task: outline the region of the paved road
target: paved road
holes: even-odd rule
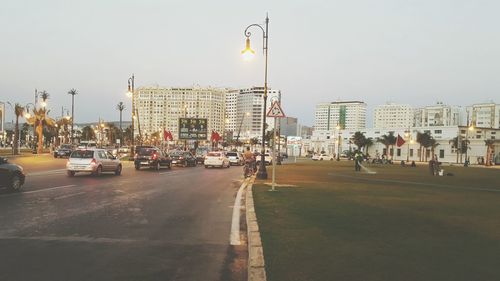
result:
[[[244,258],[246,254],[243,246],[233,247],[229,245],[232,210],[236,193],[241,182],[241,168],[233,167],[229,169],[177,168],[156,171],[145,169],[136,172],[130,163],[125,163],[122,176],[106,175],[99,177],[79,175],[73,178],[67,177],[64,170],[65,160],[40,157],[37,161],[46,161],[42,169],[31,164],[33,160],[22,158],[11,160],[18,163],[23,161],[28,174],[25,186],[21,193],[0,192],[0,280],[207,280],[245,280]]]

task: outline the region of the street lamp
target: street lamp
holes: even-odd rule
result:
[[[340,144],[341,138],[340,129],[341,129],[340,125],[337,125],[336,128],[338,133],[337,154],[337,161],[340,161],[340,147],[341,149]]]
[[[269,19],[266,14],[265,27],[259,24],[252,24],[246,27],[244,34],[246,38],[246,45],[245,49],[241,52],[245,60],[251,59],[255,53],[250,46],[250,40],[251,32],[247,30],[252,27],[257,27],[261,29],[263,33],[263,48],[265,59],[265,72],[264,83],[263,106],[262,137],[261,154],[261,158],[258,172],[257,173],[257,178],[262,179],[267,179],[268,175],[267,174],[265,163],[265,147],[266,115],[267,98],[268,60],[268,29]]]
[[[468,167],[467,166],[469,165],[468,152],[470,145],[469,147],[468,135],[468,131],[472,132],[474,129],[474,128],[473,124],[467,124],[468,128],[466,129],[465,136],[465,144],[466,148],[465,155],[465,161],[464,166]]]
[[[132,75],[128,80],[128,87],[127,96],[131,97],[132,103],[131,112],[132,110],[131,122],[132,120],[131,127],[132,135],[131,140],[130,157],[134,157],[135,143],[134,132],[135,112],[134,90],[134,86],[135,78],[133,73]]]
[[[410,131],[409,131],[405,133],[405,138],[406,138],[408,142],[407,149],[407,158],[406,162],[409,162],[409,155],[410,143],[412,142],[411,135]]]

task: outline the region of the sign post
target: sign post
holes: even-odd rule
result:
[[[272,105],[270,109],[267,114],[268,117],[273,117],[274,119],[274,123],[272,149],[272,167],[273,165],[272,174],[272,187],[270,191],[275,191],[275,185],[276,185],[275,181],[276,159],[276,138],[277,122],[278,118],[282,118],[286,116],[281,108],[279,101],[275,101]]]

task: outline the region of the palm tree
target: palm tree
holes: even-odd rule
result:
[[[490,153],[494,150],[494,146],[495,140],[491,139],[487,139],[489,140],[485,140],[485,145],[487,146],[486,161],[486,166],[490,166],[491,161],[492,163],[491,154],[493,153]]]
[[[78,94],[77,90],[73,88],[67,93],[70,95],[72,95],[72,106],[71,123],[71,143],[73,143],[74,139],[73,141],[74,124],[74,96]]]
[[[459,144],[460,141],[458,136],[449,141],[449,145],[450,143],[452,146],[452,148],[454,148],[456,152],[456,163],[459,163],[459,154],[461,154],[461,150]]]
[[[86,126],[82,128],[82,139],[85,140],[95,140],[95,133],[94,129],[90,126]]]
[[[120,101],[116,106],[116,108],[120,113],[119,125],[120,133],[120,138],[121,140],[120,144],[123,140],[123,136],[122,138],[123,133],[122,126],[122,112],[125,108],[125,107],[124,103]]]
[[[352,139],[352,141],[358,148],[360,150],[366,145],[366,141],[367,139],[364,134],[359,131],[355,132],[351,139]]]
[[[372,138],[370,137],[371,138],[366,138],[365,141],[364,145],[365,149],[365,154],[368,155],[368,148],[374,144],[374,142]]]
[[[14,107],[14,111],[16,118],[14,134],[13,154],[16,155],[20,154],[19,153],[19,117],[23,116],[24,111],[24,107],[22,107],[19,103],[15,103]],[[10,103],[8,104],[12,106]]]
[[[55,121],[47,115],[51,112],[44,107],[41,107],[41,108],[33,110],[34,115],[29,118],[27,118],[27,122],[30,124],[34,125],[36,133],[37,133],[38,139],[37,153],[39,154],[43,152],[43,132],[44,126],[55,126]],[[45,97],[44,101],[44,103],[46,99]]]
[[[386,155],[388,160],[389,158],[389,146],[393,146],[396,142],[397,138],[394,136],[394,132],[389,132],[389,134],[387,135],[382,135],[379,139],[378,137],[377,142],[383,143],[386,149]]]

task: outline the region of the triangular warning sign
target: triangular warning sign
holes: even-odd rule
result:
[[[285,115],[278,102],[279,101],[275,101],[272,105],[270,109],[267,114],[267,117],[271,117],[280,118],[285,117]]]

